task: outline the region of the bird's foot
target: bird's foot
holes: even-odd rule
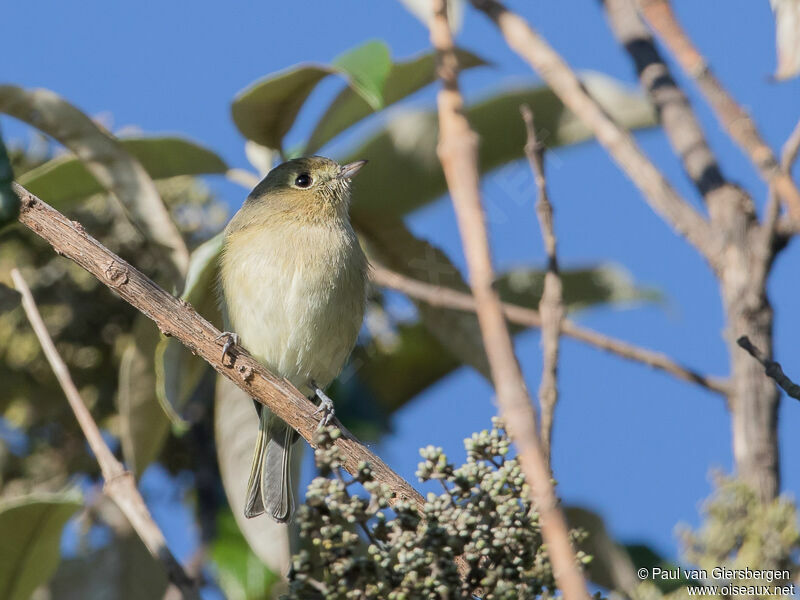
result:
[[[240,338],[238,334],[231,332],[223,332],[217,337],[215,341],[225,340],[223,346],[221,356],[221,360],[224,364],[226,356],[229,352],[233,346],[239,345],[240,341]]]
[[[335,416],[335,412],[333,402],[324,392],[319,386],[312,382],[312,388],[313,386],[315,396],[319,399],[319,405],[314,414],[323,413],[317,429],[321,429],[328,425]]]

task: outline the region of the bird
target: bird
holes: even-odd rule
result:
[[[367,163],[363,160],[342,165],[323,156],[294,158],[273,168],[255,187],[224,230],[219,276],[226,329],[222,360],[233,345],[239,344],[273,373],[285,378],[308,397],[319,401],[322,425],[327,424],[334,414],[333,403],[323,390],[337,377],[353,349],[362,324],[366,301],[368,263],[351,223],[349,213],[351,180]],[[291,450],[299,435],[266,407],[256,402],[259,425],[244,509],[245,517],[251,518],[266,513],[280,523],[290,522],[295,509],[290,468]]]

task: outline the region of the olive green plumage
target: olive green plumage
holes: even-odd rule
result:
[[[367,277],[367,262],[349,220],[350,178],[363,166],[363,162],[342,166],[324,157],[309,157],[291,160],[276,167],[255,188],[226,228],[220,275],[227,324],[248,351],[274,373],[287,379],[310,398],[315,386],[324,390],[339,373],[354,346],[363,318]],[[290,452],[297,435],[265,407],[257,405],[260,426],[248,488],[246,516],[252,517],[265,512],[281,522],[290,521],[294,508],[290,471]]]

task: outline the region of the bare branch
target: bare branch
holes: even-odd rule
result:
[[[91,273],[118,295],[153,321],[165,335],[173,336],[257,401],[263,404],[292,427],[314,447],[313,436],[319,421],[316,406],[288,382],[270,373],[241,347],[237,346],[230,350],[224,364],[221,359],[220,332],[185,302],[169,294],[138,270],[111,252],[87,233],[80,224],[72,221],[15,183],[14,188],[21,200],[20,222],[52,245],[56,252],[69,258]],[[394,493],[394,502],[409,501],[420,510],[424,503],[422,496],[334,419],[334,423],[343,433],[336,443],[343,453],[345,470],[356,475],[359,463],[369,462],[378,481],[390,487]]]
[[[544,156],[545,146],[537,138],[533,122],[534,116],[529,106],[523,105],[520,109],[526,128],[527,138],[525,152],[534,175],[538,192],[536,211],[548,259],[548,267],[545,275],[543,291],[539,305],[539,310],[542,321],[542,331],[541,342],[543,353],[543,365],[539,391],[541,418],[540,428],[543,451],[548,464],[551,464],[553,417],[558,398],[557,378],[561,324],[565,313],[562,295],[562,283],[560,278],[557,257],[557,242],[553,222],[553,209],[548,196],[544,167]]]
[[[746,351],[761,364],[765,369],[766,375],[774,380],[776,384],[786,392],[791,397],[800,400],[800,385],[796,384],[784,373],[780,364],[765,357],[761,351],[753,345],[747,336],[742,336],[737,341],[738,345]]]
[[[567,318],[561,321],[561,334],[583,342],[618,356],[652,367],[670,374],[681,380],[699,385],[711,391],[724,395],[729,392],[729,385],[726,380],[705,375],[677,363],[666,355],[631,344],[582,327]],[[373,260],[371,264],[372,279],[378,285],[393,289],[434,306],[470,312],[477,311],[473,296],[445,286],[435,285],[412,278],[386,268]],[[503,312],[508,322],[527,327],[541,328],[542,322],[541,316],[536,310],[508,303],[502,303]]]
[[[199,600],[200,596],[195,582],[189,577],[168,548],[163,534],[152,518],[137,488],[133,477],[116,458],[106,444],[97,425],[83,401],[72,379],[67,366],[59,354],[44,324],[27,283],[17,269],[13,268],[10,273],[15,286],[22,298],[22,306],[41,345],[45,355],[64,392],[80,426],[98,462],[105,482],[104,491],[119,507],[155,559],[164,565],[169,580],[178,588],[185,599]]]
[[[711,208],[712,219],[715,212],[713,204],[717,202],[753,210],[752,199],[737,186],[731,184],[724,176],[716,158],[707,141],[700,123],[695,114],[687,96],[675,80],[656,46],[648,28],[639,15],[635,0],[603,0],[611,29],[617,39],[630,55],[642,86],[657,109],[660,122],[674,151],[681,159],[684,169]]]
[[[790,215],[780,219],[780,203],[774,186],[770,186],[761,235],[761,246],[771,258],[776,254],[775,244],[776,236],[780,235],[785,238],[789,238],[797,234],[800,227],[800,221],[793,219]],[[783,145],[781,155],[781,167],[789,176],[800,151],[800,119]],[[763,274],[756,273],[765,279],[768,271],[765,267]]]
[[[781,160],[781,166],[787,174],[791,171],[797,158],[800,153],[800,119],[798,121],[789,137],[782,147]]]
[[[786,206],[793,219],[800,220],[800,192],[788,174],[778,162],[772,150],[763,139],[752,119],[721,84],[677,20],[668,0],[637,0],[645,18],[673,54],[685,72],[694,78],[722,126],[734,142],[740,146],[756,167],[762,178],[773,187]]]
[[[249,190],[253,189],[260,181],[259,176],[247,170],[238,168],[232,168],[225,173],[225,177],[230,181],[239,185]]]
[[[627,175],[637,186],[652,209],[677,231],[683,235],[709,262],[715,269],[720,267],[721,239],[705,218],[679,195],[659,171],[640,149],[629,132],[615,123],[596,101],[588,94],[573,71],[555,50],[519,16],[506,9],[504,5],[495,0],[471,0],[473,5],[495,22],[511,48],[535,69],[559,97],[593,132],[598,140]]]
[[[431,39],[437,55],[437,74],[443,85],[437,96],[440,127],[438,153],[454,205],[469,270],[470,282],[502,418],[519,453],[521,467],[540,515],[543,537],[547,545],[557,583],[567,600],[588,600],[589,596],[570,541],[566,522],[557,501],[550,477],[550,472],[539,444],[534,411],[514,352],[512,340],[505,321],[499,296],[493,286],[494,277],[480,194],[480,178],[477,165],[477,137],[470,127],[463,110],[463,99],[458,88],[458,64],[448,21],[446,0],[432,0],[433,17],[430,23]]]

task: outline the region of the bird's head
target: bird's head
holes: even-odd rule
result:
[[[311,156],[289,160],[275,167],[253,190],[248,198],[248,203],[260,205],[273,211],[311,217],[346,213],[349,205],[350,195],[350,180],[368,162],[363,160],[343,165],[325,157]]]

